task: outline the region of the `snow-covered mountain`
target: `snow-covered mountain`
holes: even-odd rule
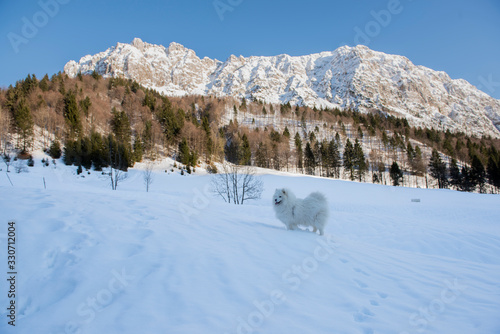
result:
[[[167,47],[146,43],[136,37],[131,44],[118,43],[104,52],[83,57],[79,62],[69,61],[63,69],[68,75],[74,77],[79,72],[87,74],[95,70],[106,77],[123,77],[133,79],[147,87],[153,88],[167,95],[178,95],[193,94],[242,97],[273,103],[290,103],[299,105],[350,108],[363,112],[378,110],[394,115],[406,117],[412,125],[467,132],[468,134],[500,136],[500,101],[493,98],[462,79],[453,80],[446,73],[415,65],[405,57],[373,51],[365,46],[341,47],[334,51],[294,57],[285,54],[271,57],[237,57],[233,55],[223,62],[205,57],[201,60],[194,51],[176,43],[172,43]]]

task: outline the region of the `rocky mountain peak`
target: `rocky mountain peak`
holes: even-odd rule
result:
[[[465,132],[469,134],[500,136],[500,102],[477,89],[465,80],[453,80],[446,73],[415,65],[406,57],[374,51],[362,45],[352,47],[344,46],[333,51],[301,56],[280,55],[271,57],[247,57],[231,55],[223,62],[205,57],[202,61],[194,51],[174,42],[165,47],[144,42],[137,37],[129,44],[121,44],[100,53],[83,57],[79,62],[69,61],[63,69],[70,76],[75,76],[80,72],[86,74],[95,70],[103,76],[119,76],[135,80],[143,85],[157,90],[167,95],[183,95],[190,94],[243,97],[273,103],[284,103],[333,108],[350,108],[363,112],[379,111],[408,119],[410,124]]]

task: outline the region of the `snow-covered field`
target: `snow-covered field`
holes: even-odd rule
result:
[[[146,193],[140,168],[130,170],[128,178],[114,192],[98,172],[84,173],[85,178],[74,175],[77,167],[42,167],[38,156],[36,166],[27,173],[9,173],[13,186],[6,177],[5,166],[0,174],[0,259],[2,268],[0,290],[0,333],[154,333],[384,333],[500,333],[500,197],[441,190],[410,189],[289,175],[262,175],[265,188],[262,199],[242,206],[229,205],[207,193],[210,176],[166,174],[166,164],[157,167],[150,192]],[[287,231],[274,215],[270,199],[276,187],[290,187],[300,198],[315,190],[323,191],[329,200],[331,215],[324,237],[305,231]],[[16,327],[8,326],[7,237],[9,219],[16,222],[17,277]]]

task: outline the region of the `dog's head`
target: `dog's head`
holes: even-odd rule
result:
[[[273,197],[273,204],[276,205],[280,205],[287,199],[288,195],[287,190],[285,189],[276,189],[275,193]]]

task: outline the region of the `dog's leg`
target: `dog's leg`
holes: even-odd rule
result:
[[[320,229],[319,231],[321,236],[325,235],[324,234],[324,233],[323,229]]]
[[[317,232],[317,228],[315,227],[313,227],[313,232],[316,233]]]

